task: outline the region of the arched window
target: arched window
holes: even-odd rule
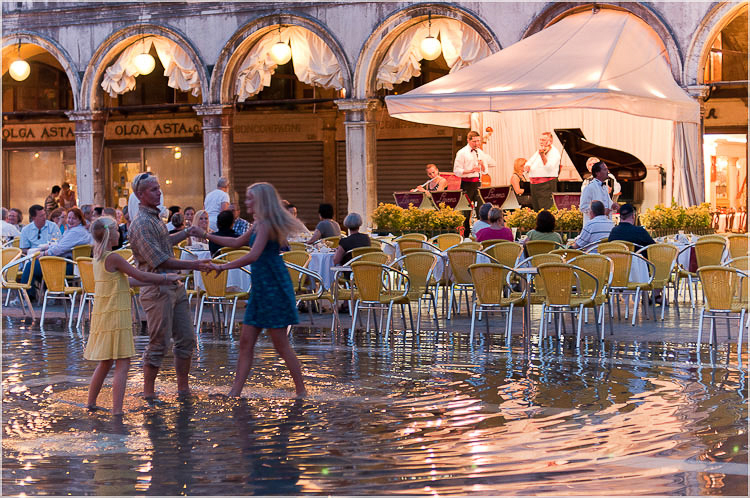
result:
[[[732,20],[716,37],[712,43],[704,69],[704,83],[741,81],[747,80],[748,70],[748,13],[746,9]]]
[[[67,76],[63,70],[43,62],[31,60],[27,61],[30,66],[30,73],[27,79],[20,81],[16,81],[6,72],[2,77],[2,95],[3,103],[2,108],[3,112],[45,111],[52,110],[72,110],[74,106],[72,90]]]

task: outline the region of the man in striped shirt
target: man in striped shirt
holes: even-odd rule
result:
[[[611,220],[605,214],[605,209],[604,204],[600,201],[596,200],[591,202],[590,209],[593,217],[589,222],[585,224],[581,232],[571,247],[576,248],[581,248],[605,238],[609,237],[611,231],[614,226]]]

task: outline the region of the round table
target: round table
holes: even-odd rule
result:
[[[247,292],[251,284],[251,276],[240,268],[228,270],[227,279],[227,290],[231,292]],[[190,261],[201,259],[211,259],[211,253],[207,250],[190,250],[192,252],[182,251],[180,259]],[[201,272],[196,270],[193,273],[196,289],[205,290],[202,280]],[[243,268],[250,272],[250,264]]]

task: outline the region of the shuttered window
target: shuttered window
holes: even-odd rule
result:
[[[273,184],[282,198],[294,204],[298,210],[298,216],[309,228],[313,228],[319,220],[317,210],[323,199],[323,142],[291,142],[289,143],[235,143],[233,151],[233,181],[236,189],[240,194],[240,203],[243,217],[247,216],[244,205],[244,189],[254,182],[264,181]]]
[[[453,167],[452,137],[435,137],[431,138],[407,139],[377,140],[377,178],[378,202],[393,203],[393,192],[409,190],[414,187],[427,181],[425,165],[431,163],[436,164],[441,172],[451,172]],[[348,199],[346,187],[346,156],[345,143],[341,140],[337,143],[338,181],[338,219],[342,219],[347,213]]]

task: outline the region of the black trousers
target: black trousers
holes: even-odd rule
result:
[[[481,200],[480,198],[479,189],[481,186],[481,182],[471,182],[462,180],[460,185],[461,189],[465,192],[469,199],[473,204],[476,215],[478,218],[478,214]],[[471,211],[464,211],[465,218],[464,225],[464,237],[468,237],[470,233],[470,223]]]
[[[536,212],[542,209],[550,210],[554,205],[552,193],[557,191],[557,186],[558,180],[554,179],[546,182],[536,184],[532,183],[531,186],[531,192],[533,208]]]

